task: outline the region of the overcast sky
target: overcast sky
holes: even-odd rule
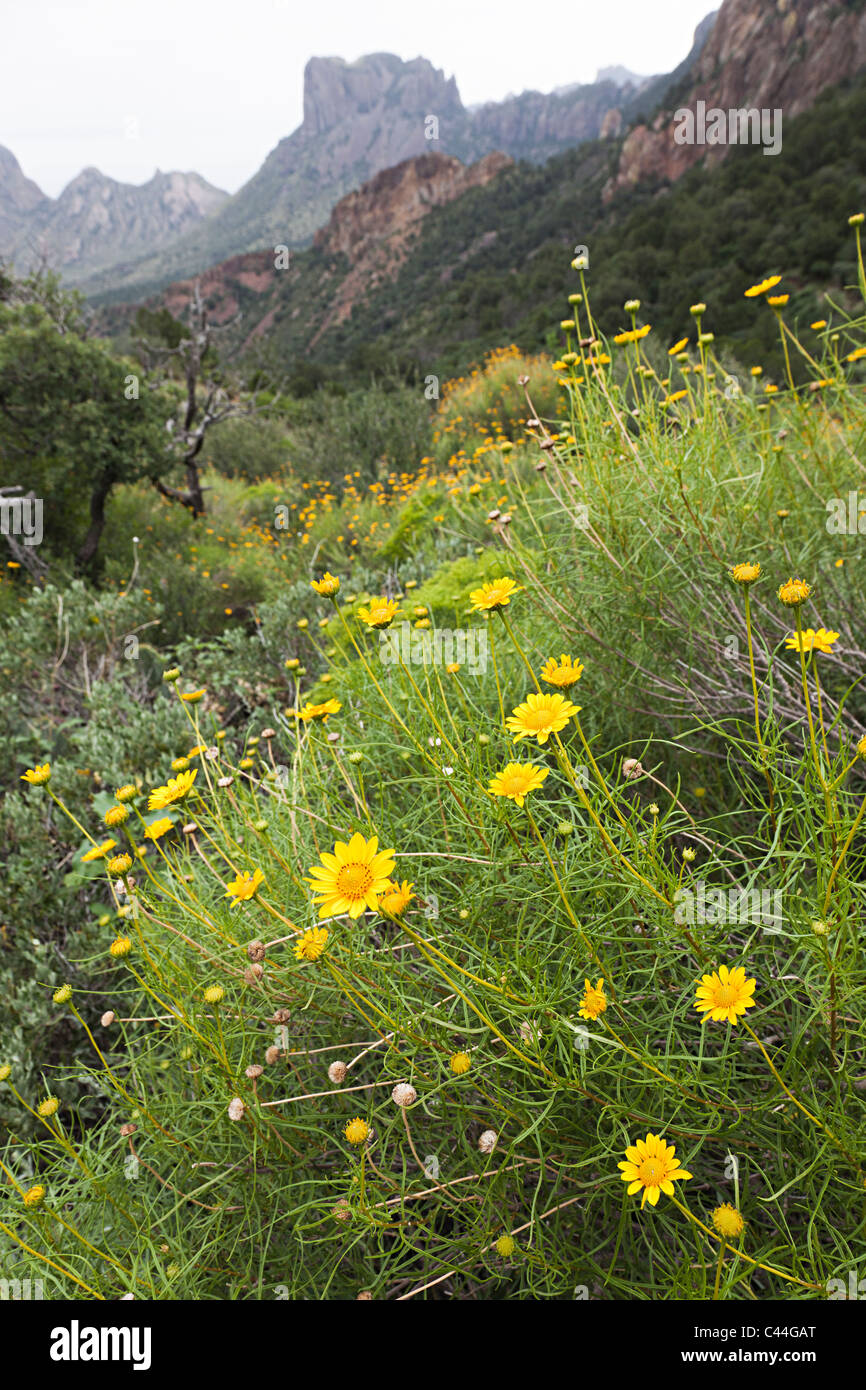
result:
[[[257,169],[271,148],[302,121],[303,66],[312,55],[336,55],[351,61],[366,53],[388,51],[407,59],[424,56],[455,79],[467,106],[529,89],[548,91],[568,83],[593,81],[598,67],[620,64],[642,75],[668,71],[687,55],[695,26],[721,0],[610,0],[591,6],[578,0],[534,6],[526,0],[384,0],[146,0],[3,0],[0,96],[0,143],[12,150],[27,175],[53,197],[83,168],[91,165],[120,180],[141,184],[158,169],[196,170],[213,183],[234,193]]]

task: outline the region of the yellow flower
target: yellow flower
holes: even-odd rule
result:
[[[583,664],[567,655],[562,654],[558,663],[554,657],[548,659],[540,673],[541,679],[548,683],[563,689],[569,688],[579,680],[584,670]]]
[[[811,329],[815,331],[819,331],[827,327],[827,321],[823,319],[814,322],[810,325]]]
[[[523,807],[526,794],[541,787],[550,770],[532,764],[510,763],[490,780],[488,791],[491,795],[503,797],[513,800],[518,807]]]
[[[772,296],[768,297],[766,302],[772,307],[782,307],[788,303],[790,295],[786,294],[783,294],[778,296]]]
[[[716,972],[702,976],[697,991],[694,1007],[713,1021],[727,1021],[733,1025],[737,1024],[739,1016],[745,1014],[747,1009],[756,1003],[752,997],[757,981],[753,978],[747,981],[744,967],[739,967],[731,970],[724,964]]]
[[[516,707],[506,721],[506,726],[515,736],[515,742],[524,737],[535,737],[541,745],[545,744],[551,734],[561,731],[572,717],[578,713],[580,708],[558,694],[531,693],[523,703]]]
[[[461,663],[456,662],[446,664],[446,673],[453,675],[458,673],[461,668]]]
[[[24,1193],[23,1200],[25,1206],[32,1207],[40,1205],[46,1194],[46,1190],[43,1185],[37,1184],[29,1189]]]
[[[68,1002],[71,997],[73,992],[71,987],[68,983],[59,987],[53,994],[53,1002],[57,1004],[62,1004]]]
[[[130,938],[121,936],[115,939],[111,944],[109,948],[109,954],[115,958],[122,958],[129,954],[132,948],[132,943]]]
[[[627,1191],[630,1196],[642,1189],[641,1210],[648,1199],[652,1206],[657,1205],[660,1193],[670,1196],[674,1194],[673,1181],[691,1179],[693,1174],[681,1168],[675,1157],[675,1146],[667,1144],[661,1136],[648,1133],[645,1140],[638,1140],[636,1145],[626,1148],[626,1162],[619,1162],[622,1180],[629,1184]]]
[[[134,799],[138,794],[138,788],[131,784],[126,784],[116,790],[115,794],[117,802],[125,803]]]
[[[329,715],[338,713],[342,707],[341,702],[333,697],[322,703],[316,704],[308,702],[297,714],[297,718],[307,722],[320,719],[326,723]]]
[[[840,636],[839,632],[829,631],[822,628],[815,630],[809,628],[800,633],[795,632],[786,638],[786,648],[791,650],[807,652],[815,650],[827,654],[831,654],[833,644]]]
[[[358,611],[358,616],[370,627],[377,629],[383,629],[389,627],[397,614],[398,608],[396,601],[388,599],[384,597],[371,600],[369,607],[361,607]]]
[[[712,1213],[712,1222],[718,1234],[726,1238],[731,1238],[740,1235],[744,1228],[744,1221],[739,1211],[729,1203],[725,1203],[714,1209]]]
[[[689,340],[686,336],[680,340],[669,349],[668,350],[668,355],[675,356],[687,347]]]
[[[369,1133],[369,1127],[365,1121],[358,1116],[347,1123],[344,1130],[344,1134],[349,1143],[356,1145],[362,1145],[366,1140]]]
[[[750,585],[760,578],[761,574],[761,565],[757,562],[743,562],[735,565],[731,568],[730,573],[731,577],[738,583],[745,585]]]
[[[411,892],[413,885],[404,879],[402,884],[398,881],[388,884],[379,899],[378,908],[379,912],[390,918],[400,918],[415,895]]]
[[[857,742],[857,753],[861,758],[866,759],[866,736],[864,736]]]
[[[498,1238],[495,1244],[495,1248],[498,1254],[503,1258],[509,1258],[513,1255],[516,1248],[516,1243],[512,1237],[506,1234]]]
[[[642,340],[651,330],[651,325],[646,325],[641,328],[625,331],[614,336],[613,342],[617,345],[622,345]]]
[[[329,931],[325,928],[317,927],[306,930],[294,947],[294,953],[297,959],[302,960],[315,961],[323,954],[329,937]]]
[[[117,846],[117,841],[113,839],[104,840],[101,845],[96,845],[82,855],[82,862],[91,862],[103,858],[113,849]]]
[[[744,293],[745,297],[754,298],[766,293],[780,283],[782,276],[772,276],[748,288]]]
[[[173,828],[174,822],[169,818],[165,817],[158,820],[148,826],[144,832],[145,838],[149,838],[154,842],[166,834]]]
[[[346,913],[353,918],[359,917],[366,908],[377,910],[379,895],[385,891],[395,867],[394,850],[378,851],[378,837],[374,836],[368,841],[358,832],[347,842],[336,841],[333,853],[322,853],[321,864],[311,867],[308,881],[314,889],[314,897],[319,907],[319,921]]]
[[[607,1000],[603,989],[604,981],[601,977],[593,987],[589,979],[585,979],[585,988],[581,1006],[579,1010],[579,1016],[585,1019],[594,1021],[604,1012],[607,1006]]]
[[[509,604],[512,597],[517,593],[523,591],[524,586],[519,586],[510,577],[502,577],[490,583],[485,583],[478,589],[471,591],[470,596],[472,610],[480,612],[494,612]]]
[[[340,581],[338,577],[333,576],[330,572],[326,571],[320,581],[311,581],[311,586],[319,595],[327,597],[332,597],[336,595],[340,587]]]
[[[257,868],[252,876],[247,872],[237,874],[234,880],[227,884],[227,891],[225,896],[233,899],[232,906],[236,906],[242,901],[250,900],[256,893],[260,885],[264,880],[264,873]]]
[[[805,580],[791,578],[785,583],[781,585],[778,591],[778,599],[787,606],[798,606],[808,598],[812,591],[810,586]]]
[[[218,985],[211,985],[205,989],[203,996],[206,1003],[213,1004],[217,1004],[221,1002],[224,997],[224,989]]]
[[[111,827],[119,826],[127,820],[130,814],[129,807],[123,804],[119,804],[111,807],[106,813],[104,817],[105,824]]]
[[[182,771],[177,777],[169,779],[166,785],[157,788],[152,791],[148,800],[148,810],[160,810],[188,795],[197,776],[197,769],[190,771]]]
[[[39,786],[45,785],[50,779],[51,773],[50,764],[46,762],[43,766],[38,764],[33,768],[27,770],[22,776],[20,780],[25,780],[32,785]]]
[[[189,759],[186,755],[175,758],[172,762],[171,767],[172,771],[179,772],[188,768],[189,764]]]
[[[452,1072],[456,1075],[464,1075],[469,1071],[471,1064],[470,1056],[465,1052],[459,1052],[450,1057],[450,1067]]]
[[[207,745],[203,744],[199,744],[192,748],[187,755],[188,759],[198,756],[206,751]]]
[[[205,694],[205,689],[203,688],[198,690],[184,693],[181,694],[181,698],[184,702],[191,703],[197,703],[201,701]]]
[[[55,1097],[49,1097],[39,1103],[37,1110],[38,1115],[43,1118],[50,1118],[56,1113],[59,1107],[59,1100]]]
[[[119,856],[115,856],[108,861],[108,868],[111,873],[123,874],[131,867],[132,859],[129,854],[124,853]]]

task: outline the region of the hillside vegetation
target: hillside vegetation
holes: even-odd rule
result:
[[[273,476],[250,476],[242,464],[258,435],[212,447],[207,515],[194,519],[134,474],[111,488],[99,568],[73,580],[61,532],[42,588],[18,568],[6,570],[0,667],[16,688],[2,710],[4,1055],[0,1059],[0,1247],[9,1277],[40,1276],[50,1297],[191,1299],[816,1299],[863,1262],[865,1052],[862,943],[866,734],[862,468],[866,290],[860,225],[826,188],[785,223],[786,177],[739,175],[759,229],[719,215],[731,158],[682,228],[667,194],[662,252],[630,230],[654,211],[639,205],[591,241],[589,274],[570,263],[516,171],[497,193],[499,214],[536,232],[494,325],[495,264],[432,292],[434,273],[396,283],[404,326],[388,343],[457,361],[460,292],[492,287],[474,343],[519,341],[458,372],[412,422],[424,454],[400,456],[399,429],[365,423],[359,450],[337,394],[320,474],[297,470],[288,444],[314,449],[296,402],[274,402],[288,456]],[[803,258],[835,216],[823,253],[844,286],[814,314]],[[690,277],[688,245],[709,230],[729,254],[700,286]],[[555,317],[535,320],[533,357],[510,328],[548,302]],[[428,218],[429,237],[451,236],[453,208]],[[746,363],[738,375],[720,348],[722,324]],[[495,192],[472,194],[479,233]],[[853,89],[823,113],[847,112],[865,98]]]

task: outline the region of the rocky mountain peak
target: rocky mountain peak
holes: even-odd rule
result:
[[[426,59],[420,57],[406,63],[393,54],[377,53],[364,56],[351,63],[336,57],[313,57],[308,62],[304,72],[303,127],[305,134],[317,135],[338,126],[354,113],[365,114],[386,103],[398,108],[402,115],[419,115],[432,111],[438,114],[463,111],[454,78],[448,79]]]

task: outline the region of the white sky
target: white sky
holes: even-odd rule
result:
[[[423,56],[455,78],[464,103],[469,105],[529,89],[545,91],[574,82],[592,81],[599,67],[621,64],[642,76],[670,70],[688,54],[695,26],[721,0],[608,0],[600,5],[558,0],[536,7],[522,0],[235,0],[3,0],[0,142],[13,151],[26,174],[52,197],[86,165],[131,184],[144,182],[157,170],[193,170],[232,193],[256,171],[269,151],[302,121],[303,67],[310,56],[337,55],[351,61],[368,52],[387,51],[406,59]]]

